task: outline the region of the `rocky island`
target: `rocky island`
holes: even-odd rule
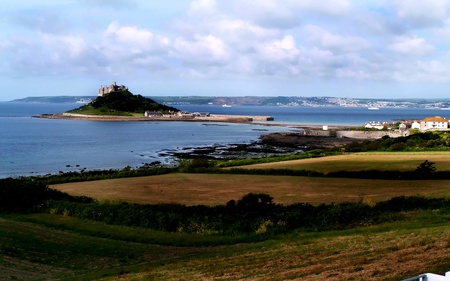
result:
[[[33,117],[40,118],[80,120],[105,121],[199,121],[245,123],[256,121],[273,121],[273,117],[267,116],[220,115],[216,114],[182,111],[174,107],[158,103],[152,99],[141,96],[132,94],[126,86],[113,82],[110,86],[101,86],[97,98],[87,104],[75,109],[59,114],[44,114]]]

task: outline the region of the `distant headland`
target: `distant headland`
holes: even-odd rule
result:
[[[217,105],[222,106],[225,104],[231,106],[245,105],[258,106],[278,106],[301,107],[350,107],[373,108],[383,109],[384,108],[418,108],[441,109],[446,110],[450,109],[450,98],[432,99],[434,98],[408,99],[385,99],[363,98],[332,97],[326,97],[284,96],[258,96],[256,92],[255,95],[249,96],[185,96],[181,95],[173,96],[152,96],[151,98],[159,103],[172,106],[193,105]],[[13,102],[59,103],[87,103],[95,99],[98,96],[48,96],[30,97],[13,100]],[[111,86],[101,86],[99,92],[103,89],[108,92]]]

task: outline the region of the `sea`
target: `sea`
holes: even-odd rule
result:
[[[377,110],[369,110],[365,108],[339,107],[238,106],[226,107],[215,105],[190,105],[176,106],[180,109],[195,112],[206,112],[214,114],[251,115],[272,116],[275,120],[256,124],[242,124],[211,122],[152,122],[111,122],[49,119],[33,118],[34,115],[59,113],[81,106],[77,104],[0,102],[0,178],[53,174],[71,171],[109,169],[120,169],[128,166],[137,167],[158,161],[164,164],[173,164],[177,160],[168,156],[164,151],[208,146],[250,143],[258,140],[259,136],[274,132],[287,132],[300,130],[294,124],[329,125],[343,125],[358,126],[370,121],[395,121],[401,119],[421,119],[432,116],[450,117],[450,111],[435,109],[407,108],[381,108]]]

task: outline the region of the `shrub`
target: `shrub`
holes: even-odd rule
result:
[[[70,195],[48,188],[46,185],[27,180],[8,178],[0,180],[0,212],[27,212],[31,211],[39,205],[50,199],[55,200],[69,200],[73,199]]]

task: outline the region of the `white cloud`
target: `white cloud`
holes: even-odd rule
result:
[[[283,34],[278,31],[262,27],[240,19],[229,19],[225,18],[212,23],[213,29],[209,30],[226,42],[228,46],[237,52],[241,52],[243,54],[254,52],[255,49],[268,40],[271,40],[275,38],[279,38]]]
[[[274,0],[266,0],[256,1],[245,0],[241,1],[233,1],[234,9],[235,13],[241,17],[247,20],[266,27],[277,28],[283,29],[284,28],[288,28],[296,26],[300,23],[298,15],[296,15],[295,10],[291,9],[291,5],[287,2],[284,2],[282,6]]]
[[[268,61],[281,63],[288,62],[296,61],[299,55],[299,51],[296,47],[294,39],[292,35],[285,35],[281,40],[277,40],[271,41],[265,43],[260,47],[260,51],[262,55],[264,60]]]
[[[126,47],[130,53],[136,54],[141,53],[145,50],[150,48],[151,43],[154,36],[152,32],[132,26],[122,26],[116,22],[112,22],[107,28],[105,32],[103,37],[106,44],[111,44],[118,45],[120,51],[125,51]]]
[[[17,8],[0,9],[0,32],[1,71],[9,77],[18,76],[66,76],[77,75],[100,79],[108,75],[133,78],[157,76],[162,79],[174,80],[179,78],[199,80],[213,78],[219,81],[223,78],[251,81],[264,78],[299,83],[306,80],[323,79],[329,80],[352,79],[368,81],[450,81],[450,61],[447,57],[450,41],[450,1],[435,0],[426,2],[401,0],[387,1],[331,0],[326,2],[313,0],[287,0],[282,2],[275,0],[234,0],[226,1],[208,0],[180,1],[180,5],[175,6],[171,3],[133,1],[130,6],[125,0],[110,1],[99,0],[92,3],[88,1],[75,1],[64,3],[56,1],[44,6],[28,1],[29,6],[17,3]]]
[[[87,47],[85,40],[81,36],[77,35],[68,35],[58,36],[46,34],[41,34],[42,42],[43,46],[47,49],[52,50],[57,50],[61,57],[62,55],[64,58],[66,53],[69,58],[75,58],[81,55],[86,51]]]
[[[424,27],[436,25],[440,25],[443,21],[449,17],[450,13],[450,2],[446,0],[420,1],[412,0],[397,0],[394,2],[397,9],[397,14],[400,19],[405,20],[417,27]]]
[[[149,71],[159,70],[167,68],[167,64],[163,59],[164,55],[168,52],[171,41],[168,37],[155,34],[149,30],[129,25],[122,25],[117,22],[111,22],[103,33],[101,41],[93,46],[98,58],[103,58],[98,61],[99,67],[108,68],[115,74],[131,74],[142,71],[143,67],[147,67]]]
[[[192,16],[205,15],[212,14],[216,12],[216,1],[214,0],[196,0],[192,2],[191,3],[189,7],[188,14]]]
[[[176,58],[183,62],[193,65],[198,64],[198,65],[209,64],[221,64],[225,63],[230,59],[231,55],[229,50],[225,43],[221,39],[211,35],[202,36],[198,35],[193,40],[189,40],[182,37],[179,37],[175,39],[172,50],[170,53],[171,57]]]
[[[354,52],[367,50],[370,46],[369,42],[361,37],[345,35],[339,35],[333,34],[318,26],[312,25],[306,25],[303,30],[306,32],[307,38],[311,43],[317,46],[321,46],[323,48],[333,50],[339,52]]]
[[[432,45],[428,44],[425,39],[415,36],[411,37],[407,36],[401,36],[394,39],[393,43],[387,46],[387,49],[391,50],[402,55],[416,56],[420,56],[425,55],[432,53],[435,49]]]
[[[300,1],[296,0],[286,0],[282,2],[275,0],[263,0],[259,1],[247,0],[232,1],[235,14],[254,22],[262,25],[268,27],[283,29],[288,28],[293,28],[300,25],[305,18],[309,18],[315,16],[328,18],[329,17],[333,18],[337,16],[341,16],[347,14],[352,8],[351,2],[347,0],[330,0],[325,3],[321,1],[311,0],[304,0]]]
[[[292,5],[302,10],[310,11],[337,16],[347,14],[352,8],[352,2],[348,0],[329,0],[325,2],[313,0],[309,0],[299,1],[291,0]]]

